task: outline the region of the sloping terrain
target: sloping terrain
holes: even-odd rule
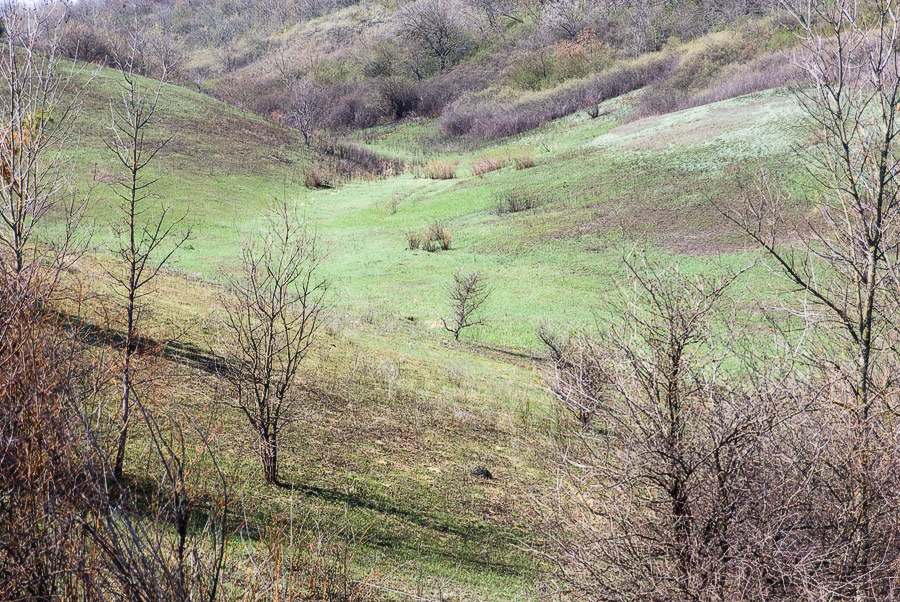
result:
[[[418,167],[390,179],[356,180],[334,189],[308,190],[302,184],[304,171],[316,161],[298,133],[183,88],[168,86],[163,93],[165,117],[151,133],[155,139],[173,138],[157,161],[153,194],[186,217],[196,233],[157,288],[151,304],[155,335],[183,332],[172,346],[171,370],[192,375],[192,385],[163,384],[159,403],[175,403],[199,419],[220,425],[225,463],[241,486],[242,511],[262,523],[282,525],[298,512],[317,525],[346,519],[364,542],[358,568],[376,567],[386,583],[404,590],[482,600],[529,600],[539,588],[540,568],[524,549],[535,544],[535,504],[553,483],[543,464],[553,443],[539,433],[553,430],[537,328],[544,322],[565,333],[602,326],[603,306],[618,287],[622,254],[637,249],[663,262],[676,261],[686,270],[706,268],[711,258],[724,267],[744,267],[753,257],[713,207],[736,198],[738,175],[764,169],[792,174],[791,129],[801,114],[786,92],[768,92],[628,123],[623,118],[635,95],[609,100],[596,120],[579,113],[500,142],[453,146],[440,139],[436,120],[419,120],[358,133],[358,142],[380,153],[420,163],[435,160],[458,162],[455,179],[432,180]],[[325,269],[333,283],[333,311],[303,378],[307,394],[303,418],[290,435],[283,461],[288,488],[266,487],[258,476],[250,438],[242,435],[240,416],[216,406],[215,371],[210,368],[220,319],[216,284],[237,264],[242,240],[253,236],[266,205],[278,197],[299,208],[314,225],[326,249]],[[84,104],[76,125],[79,146],[71,152],[83,185],[95,185],[91,216],[102,225],[115,221],[110,185],[118,179],[103,142],[108,106],[118,92],[116,72],[102,69],[84,84]],[[454,344],[441,327],[449,282],[456,270],[483,272],[492,290],[480,325]],[[452,232],[452,249],[435,252],[408,249],[407,233],[440,222]],[[96,252],[82,269],[91,282],[102,282],[109,228],[99,229]],[[511,194],[533,198],[533,207],[514,213],[497,209]],[[499,160],[503,168],[474,176],[475,165],[487,157]],[[767,273],[760,268],[746,276],[747,287],[761,287]],[[532,157],[535,166],[516,170],[515,158]],[[139,457],[143,445],[137,436],[130,452]],[[492,478],[479,477],[478,466],[487,467]]]

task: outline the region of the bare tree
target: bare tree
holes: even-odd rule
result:
[[[45,11],[9,0],[4,0],[0,8],[0,22],[5,33],[0,71],[0,84],[4,88],[0,98],[0,228],[0,244],[5,249],[0,255],[0,268],[21,277],[28,267],[47,262],[61,263],[72,249],[79,220],[86,202],[68,191],[67,163],[62,154],[69,140],[69,128],[77,110],[79,95],[73,85],[74,70],[65,71],[60,63],[58,48],[63,19],[59,11]],[[41,224],[51,212],[64,212],[66,229],[53,245],[49,239],[38,242]]]
[[[470,46],[470,39],[460,15],[462,7],[453,0],[419,0],[406,3],[400,8],[400,19],[404,34],[419,52],[436,61],[436,70],[442,72],[463,58]],[[420,68],[416,75],[421,78],[427,74]]]
[[[592,9],[593,3],[582,0],[560,0],[546,5],[541,26],[552,32],[554,39],[564,39],[575,40],[579,32],[591,25]]]
[[[897,595],[894,577],[900,565],[900,549],[894,528],[900,518],[899,479],[900,454],[896,435],[898,347],[900,208],[897,107],[900,100],[900,61],[897,53],[900,25],[894,0],[807,0],[784,3],[799,25],[801,49],[794,56],[813,84],[799,88],[796,94],[820,143],[803,154],[819,187],[808,223],[791,223],[785,213],[785,196],[766,178],[749,193],[745,209],[726,214],[767,253],[775,268],[800,295],[792,313],[805,324],[803,357],[809,390],[816,392],[818,402],[805,418],[802,439],[795,440],[785,457],[793,458],[792,473],[809,504],[798,510],[782,540],[784,579],[804,583],[805,596],[866,600],[888,599]]]
[[[153,486],[149,494],[139,499],[130,499],[122,494],[111,496],[101,489],[92,492],[100,504],[99,520],[92,521],[86,528],[96,546],[103,552],[108,569],[96,578],[98,587],[106,596],[115,592],[128,599],[150,602],[168,600],[213,602],[220,599],[222,574],[227,543],[227,515],[231,501],[231,492],[214,448],[214,428],[204,429],[194,416],[177,417],[173,410],[161,421],[136,399],[136,405],[147,429],[150,457],[157,461],[147,465],[153,468],[146,476]],[[212,466],[214,496],[203,491],[205,476],[199,468],[206,463]],[[130,504],[142,504],[144,516],[140,519],[132,516],[126,505]],[[100,455],[99,445],[95,452]]]
[[[312,136],[323,119],[328,103],[328,98],[322,89],[309,79],[305,79],[291,89],[292,99],[288,119],[288,123],[299,130],[303,136],[306,146],[310,145]]]
[[[476,271],[468,274],[458,271],[455,275],[449,291],[449,304],[453,313],[449,319],[442,318],[443,327],[454,335],[454,340],[458,340],[463,329],[483,324],[483,320],[476,315],[485,303],[490,293],[487,283],[482,275]]]
[[[247,244],[242,251],[242,277],[231,282],[227,298],[223,302],[225,314],[224,331],[224,377],[231,389],[231,397],[224,402],[243,413],[254,433],[265,481],[278,484],[278,460],[283,431],[296,420],[299,400],[298,378],[302,364],[313,344],[323,316],[328,283],[321,275],[321,255],[318,250],[316,237],[286,204],[282,204],[268,216],[268,226],[258,242]]]
[[[631,286],[604,331],[593,338],[580,338],[565,346],[554,345],[554,371],[549,380],[551,392],[576,421],[572,426],[561,417],[558,459],[559,485],[555,497],[542,506],[548,518],[546,554],[560,567],[560,574],[584,600],[719,600],[764,599],[771,593],[753,572],[757,552],[755,491],[766,434],[770,432],[774,406],[770,398],[743,391],[727,366],[739,348],[724,323],[716,324],[723,297],[736,277],[689,277],[676,270],[626,263],[632,274]]]
[[[119,219],[112,226],[117,240],[115,252],[120,262],[108,272],[122,298],[124,318],[124,339],[122,345],[121,394],[120,422],[115,451],[114,474],[119,479],[122,475],[135,382],[134,378],[139,347],[140,329],[145,308],[143,299],[154,292],[151,285],[173,256],[191,236],[191,229],[183,227],[184,216],[172,219],[172,206],[164,206],[154,214],[150,189],[158,181],[147,174],[148,168],[170,139],[159,141],[148,140],[147,134],[159,119],[159,102],[165,87],[165,68],[162,77],[150,90],[138,80],[134,59],[142,43],[141,32],[136,29],[131,33],[129,54],[120,60],[121,94],[119,99],[110,103],[110,135],[107,146],[123,169],[126,178],[114,187],[119,201]]]
[[[467,3],[476,14],[482,15],[487,24],[490,29],[500,29],[503,24],[503,20],[506,19],[513,22],[522,23],[522,19],[518,14],[520,8],[518,0],[466,0]]]

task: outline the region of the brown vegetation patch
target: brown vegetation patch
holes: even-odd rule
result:
[[[712,140],[728,132],[739,130],[751,126],[762,118],[770,104],[762,99],[738,106],[721,106],[709,111],[696,119],[676,123],[663,131],[655,130],[664,118],[657,116],[645,118],[616,128],[611,132],[623,136],[636,135],[624,146],[631,150],[668,150],[672,144],[687,146]],[[655,131],[640,133],[647,129]]]

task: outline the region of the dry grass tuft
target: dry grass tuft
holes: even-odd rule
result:
[[[415,167],[415,175],[420,178],[439,180],[455,179],[458,166],[458,162],[445,160],[433,160]]]
[[[452,231],[441,222],[435,222],[424,231],[412,230],[407,232],[406,236],[408,248],[412,250],[422,249],[428,252],[447,251],[452,249]]]
[[[477,176],[482,176],[490,172],[499,170],[503,168],[503,161],[501,158],[494,156],[486,156],[488,157],[483,157],[475,161],[472,167],[473,174]]]
[[[530,155],[525,155],[514,158],[515,170],[522,170],[531,168],[535,166],[534,156]]]

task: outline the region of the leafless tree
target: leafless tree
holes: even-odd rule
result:
[[[323,119],[328,106],[328,98],[324,91],[308,78],[293,86],[291,104],[288,116],[288,123],[299,130],[303,136],[305,144],[309,146],[313,135]]]
[[[254,432],[265,481],[278,484],[278,461],[283,431],[296,420],[299,401],[298,378],[302,364],[313,344],[324,314],[328,283],[321,275],[322,256],[318,250],[316,237],[286,204],[282,204],[268,216],[268,226],[258,242],[249,243],[243,248],[241,278],[232,281],[224,305],[224,364],[223,375],[232,390],[225,403],[241,411]]]
[[[436,69],[441,72],[452,66],[462,58],[468,51],[470,44],[470,39],[460,15],[463,8],[453,0],[417,0],[413,2],[406,2],[400,9],[400,19],[403,33],[419,52],[436,61]],[[421,69],[417,74],[420,78],[426,75]]]
[[[162,77],[150,90],[138,80],[133,59],[142,44],[142,33],[137,29],[131,32],[130,53],[120,59],[121,97],[110,103],[110,135],[106,144],[124,171],[125,179],[114,186],[119,202],[119,219],[112,225],[117,241],[115,251],[119,262],[108,272],[121,296],[124,316],[124,339],[122,345],[121,392],[120,421],[115,453],[114,474],[118,479],[122,476],[135,383],[134,378],[139,347],[140,331],[144,309],[143,299],[153,293],[153,282],[191,235],[191,229],[183,227],[184,217],[171,218],[172,206],[165,206],[155,213],[150,190],[157,180],[147,175],[148,168],[170,139],[156,141],[147,138],[148,133],[159,120],[159,103],[165,87],[165,68]]]
[[[784,195],[765,177],[748,195],[746,208],[726,214],[765,251],[776,269],[796,291],[801,301],[791,307],[805,326],[804,345],[805,380],[818,397],[816,409],[805,416],[802,440],[795,441],[786,457],[793,458],[793,476],[803,485],[799,499],[815,500],[798,512],[782,540],[784,579],[804,583],[804,596],[865,600],[889,599],[898,595],[894,576],[900,566],[900,553],[895,526],[900,518],[900,480],[896,477],[900,459],[896,430],[898,349],[898,249],[900,245],[900,188],[898,184],[897,109],[900,98],[900,62],[896,51],[900,26],[894,0],[808,0],[783,3],[798,21],[801,47],[794,58],[813,84],[799,88],[796,93],[819,143],[803,154],[819,188],[807,223],[790,222]]]
[[[519,15],[520,3],[518,0],[466,0],[472,11],[477,15],[481,15],[490,29],[501,29],[503,24],[504,19],[514,22],[523,23],[522,19]]]
[[[100,487],[93,493],[98,502],[99,516],[85,528],[93,542],[103,553],[102,563],[109,567],[96,580],[96,586],[106,596],[116,593],[127,599],[154,602],[168,600],[213,602],[221,598],[221,582],[227,542],[227,515],[231,502],[229,485],[221,468],[214,448],[215,428],[205,428],[192,416],[177,417],[173,410],[161,420],[147,410],[146,405],[135,400],[146,429],[150,456],[157,461],[147,465],[154,469],[145,474],[149,493],[141,497],[120,493],[112,497]],[[205,476],[200,468],[205,462],[213,466],[213,495],[207,495],[201,488]],[[144,508],[142,517],[135,517],[129,507],[139,504]],[[95,452],[100,457],[102,450],[96,445]]]
[[[79,95],[73,84],[74,68],[67,70],[61,64],[58,46],[63,20],[59,11],[46,11],[5,0],[0,5],[0,22],[5,33],[0,66],[0,84],[4,88],[0,98],[0,233],[0,268],[22,278],[30,265],[65,262],[74,245],[80,216],[84,210],[86,198],[80,199],[68,190],[67,162],[62,154],[69,142],[69,129],[78,107]],[[65,232],[53,243],[47,239],[38,242],[41,225],[51,212],[64,213]]]
[[[489,297],[490,291],[483,275],[476,271],[468,274],[458,271],[455,275],[449,291],[449,303],[452,313],[451,317],[441,320],[444,328],[453,334],[455,340],[458,340],[463,329],[483,324],[483,320],[476,315]]]
[[[593,3],[585,0],[560,0],[548,4],[544,10],[542,21],[542,26],[553,34],[553,38],[575,40],[579,32],[591,25]]]
[[[719,306],[737,275],[692,277],[648,263],[626,263],[633,278],[605,331],[591,338],[582,337],[562,346],[554,343],[554,370],[549,380],[550,390],[575,421],[570,425],[565,414],[560,420],[557,492],[541,508],[549,518],[545,553],[560,566],[560,574],[583,600],[718,600],[765,599],[770,593],[754,571],[757,548],[755,490],[775,412],[773,399],[737,385],[736,373],[729,368],[742,344],[730,335]]]

